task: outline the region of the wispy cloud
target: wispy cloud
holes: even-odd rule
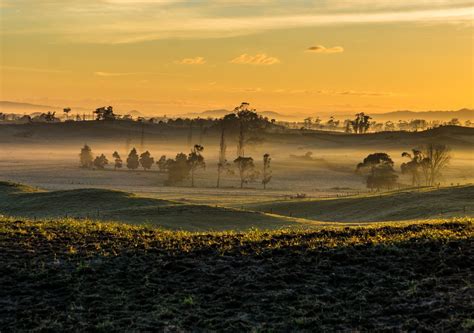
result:
[[[1,34],[49,34],[70,42],[103,43],[113,44],[128,43],[175,38],[219,38],[252,34],[272,30],[324,26],[356,24],[400,23],[451,23],[472,25],[474,12],[473,3],[466,0],[400,0],[396,1],[380,0],[327,1],[276,2],[263,0],[250,2],[246,1],[240,5],[243,10],[235,11],[236,2],[224,0],[201,0],[198,7],[190,1],[178,0],[86,0],[81,1],[65,0],[47,0],[43,1],[29,0],[1,0],[0,4],[10,6],[2,17],[3,22]],[[265,15],[248,14],[265,11]]]
[[[205,59],[202,57],[195,57],[193,58],[186,58],[175,61],[176,64],[187,65],[202,65],[206,63]]]
[[[263,53],[259,54],[257,54],[253,56],[248,54],[243,54],[231,60],[230,63],[237,64],[261,65],[272,65],[280,63],[280,61],[278,58],[269,56]]]
[[[326,47],[322,45],[315,45],[317,46],[312,46],[307,49],[306,52],[323,54],[327,54],[340,53],[344,52],[344,48],[340,46],[328,47]]]

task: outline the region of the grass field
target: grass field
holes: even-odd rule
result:
[[[470,331],[474,330],[472,292],[474,259],[473,220],[469,218],[351,228],[333,228],[316,231],[295,230],[212,233],[171,232],[133,226],[66,219],[35,221],[2,218],[0,225],[0,331],[28,331],[162,331],[169,332],[194,331],[379,331]]]
[[[132,224],[149,225],[155,227],[177,230],[200,231],[221,230],[247,230],[251,228],[276,229],[285,227],[306,225],[315,226],[320,224],[302,219],[293,218],[218,206],[191,204],[166,200],[141,197],[125,192],[100,189],[82,189],[62,191],[41,191],[28,186],[4,182],[0,182],[0,214],[33,218],[46,218],[70,217],[122,222]]]
[[[243,205],[246,209],[283,215],[323,221],[358,222],[395,221],[446,217],[467,216],[474,216],[474,185],[455,186],[437,189],[431,188],[400,190],[389,192],[359,195],[346,198],[270,201],[271,202]]]

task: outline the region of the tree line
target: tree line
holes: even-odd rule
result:
[[[421,149],[412,149],[411,152],[404,152],[400,155],[409,160],[401,164],[400,168],[401,174],[410,176],[411,186],[433,186],[439,184],[443,172],[449,164],[451,158],[450,149],[446,145],[431,143],[425,146]],[[356,168],[356,173],[363,175],[365,178],[367,188],[377,190],[386,189],[390,190],[396,187],[398,183],[398,176],[394,167],[394,162],[390,156],[386,153],[374,153],[368,155]]]
[[[135,148],[132,149],[124,162],[116,150],[112,155],[113,161],[109,161],[105,154],[94,155],[90,146],[86,144],[81,148],[80,155],[80,168],[90,169],[105,170],[108,165],[112,165],[114,170],[118,170],[124,168],[133,171],[141,168],[145,171],[151,170],[155,164],[159,172],[167,174],[165,185],[174,185],[189,179],[192,187],[195,187],[195,176],[198,171],[206,168],[206,163],[203,155],[204,147],[201,145],[195,145],[188,154],[182,153],[178,153],[175,158],[168,158],[163,154],[156,162],[148,150],[139,155]],[[252,157],[239,156],[230,163],[223,157],[221,152],[217,165],[217,187],[221,187],[221,180],[224,175],[237,175],[240,180],[240,187],[242,188],[247,184],[257,181],[261,175],[261,183],[265,190],[272,177],[271,158],[268,153],[264,154],[262,160],[262,168],[261,172],[258,170]]]
[[[244,102],[234,109],[234,113],[227,115],[219,120],[220,138],[217,168],[217,187],[221,186],[221,180],[224,175],[233,175],[237,174],[240,180],[240,187],[255,181],[261,177],[261,182],[265,190],[272,178],[271,159],[270,154],[263,154],[262,171],[258,170],[252,157],[245,155],[247,146],[261,140],[260,133],[268,127],[268,120],[257,114],[255,109],[251,109],[249,103]],[[164,154],[156,162],[148,150],[139,155],[134,147],[129,153],[125,164],[127,169],[135,170],[141,167],[145,170],[150,170],[155,163],[160,171],[167,174],[166,185],[173,185],[189,178],[193,187],[195,186],[195,174],[201,169],[206,169],[205,159],[203,155],[204,147],[196,143],[188,154],[182,152],[177,154],[175,158],[167,158]],[[80,166],[86,168],[104,169],[110,163],[105,155],[94,156],[90,147],[86,144],[80,151]],[[236,136],[236,143],[237,157],[230,163],[227,159],[227,136]],[[116,150],[112,155],[115,170],[123,168],[124,162]],[[102,108],[97,110],[102,120],[114,112],[112,108]]]

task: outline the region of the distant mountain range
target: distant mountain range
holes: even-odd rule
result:
[[[469,120],[474,121],[474,109],[469,109],[466,108],[454,111],[444,111],[440,110],[430,111],[418,111],[402,110],[383,113],[368,113],[374,120],[381,121],[393,120],[391,121],[419,119],[447,121],[453,118],[457,118],[462,121]],[[55,111],[61,114],[63,110],[62,107],[5,101],[0,101],[0,112],[5,113],[28,114],[45,112],[50,111]],[[224,109],[206,110],[207,111],[181,114],[175,116],[193,118],[197,117],[206,118],[219,118],[233,112],[230,110]],[[307,116],[304,115],[292,115],[282,114],[272,111],[258,111],[259,114],[270,119],[296,121],[300,121]],[[333,113],[325,111],[319,113],[324,120],[333,114],[338,119],[346,119],[353,118],[356,111],[350,114],[347,113],[343,114]],[[72,107],[73,113],[90,113],[92,109],[80,107]],[[129,114],[135,117],[143,116],[142,112],[133,110],[125,113],[118,112],[122,114]],[[319,115],[316,111],[313,118]]]
[[[217,109],[213,110],[208,110],[201,112],[187,113],[178,116],[192,118],[196,117],[207,118],[209,117],[214,118],[220,118],[224,116],[233,112],[233,111],[225,109]],[[301,118],[301,116],[288,115],[284,115],[273,111],[258,111],[258,115],[259,114],[265,117],[278,119],[297,118]]]
[[[431,121],[432,120],[450,120],[454,118],[458,118],[460,120],[474,120],[474,109],[463,108],[459,110],[453,111],[443,111],[439,110],[433,111],[414,111],[404,110],[382,113],[370,114],[374,119],[379,121],[386,120],[402,120],[423,119]]]

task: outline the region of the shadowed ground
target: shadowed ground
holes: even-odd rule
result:
[[[341,228],[316,231],[289,231],[198,234],[165,232],[138,227],[67,220],[39,222],[4,220],[0,222],[0,328],[6,331],[54,330],[121,331],[250,331],[371,331],[376,330],[415,331],[470,331],[474,330],[472,292],[474,257],[472,219],[459,220],[358,228]]]

